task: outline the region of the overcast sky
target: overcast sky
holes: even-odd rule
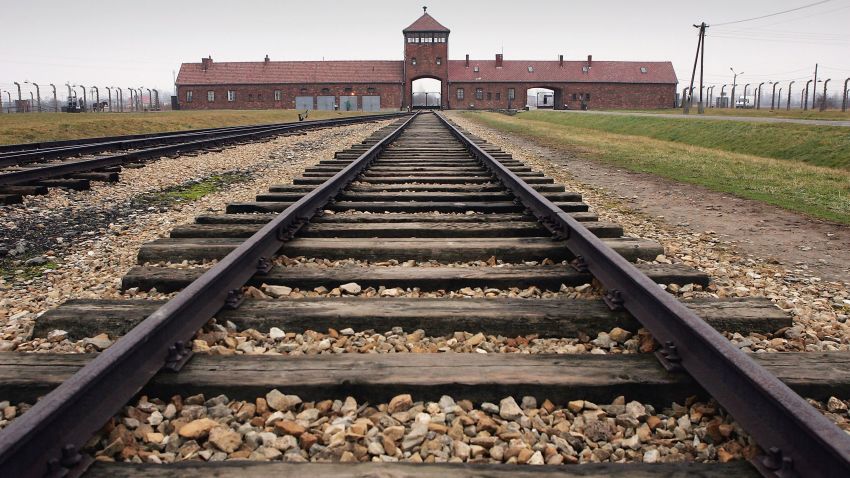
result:
[[[43,84],[74,84],[172,89],[172,74],[182,62],[196,62],[208,54],[216,61],[261,60],[267,54],[274,60],[370,59],[402,59],[402,29],[417,19],[425,4],[436,19],[452,30],[449,46],[451,59],[462,59],[465,54],[487,60],[503,49],[506,59],[556,59],[560,53],[575,61],[592,54],[596,60],[672,60],[682,88],[689,80],[698,35],[693,23],[718,24],[708,29],[705,71],[708,84],[731,83],[730,65],[743,72],[738,83],[810,78],[816,62],[821,64],[820,78],[831,77],[830,90],[838,91],[850,71],[850,0],[832,0],[816,6],[755,21],[724,25],[719,24],[755,17],[810,4],[817,0],[717,0],[709,2],[610,0],[541,1],[375,0],[344,1],[181,0],[133,2],[100,0],[14,0],[3,3],[0,37],[0,90],[14,89],[12,82],[28,80]],[[42,96],[49,96],[50,87],[42,87]]]

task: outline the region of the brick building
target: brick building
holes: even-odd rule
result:
[[[413,82],[424,77],[441,81],[440,102],[444,109],[500,109],[525,107],[527,90],[541,88],[552,90],[554,109],[589,107],[593,109],[644,109],[673,107],[675,102],[677,79],[671,62],[613,61],[594,61],[590,55],[583,61],[565,61],[562,54],[556,61],[505,60],[500,53],[491,60],[449,60],[449,30],[426,12],[403,31],[404,61],[271,61],[268,57],[258,62],[214,62],[210,56],[198,63],[182,63],[176,82],[178,102],[181,109],[282,109],[397,110],[413,106]]]

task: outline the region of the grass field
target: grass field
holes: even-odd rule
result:
[[[466,117],[499,130],[522,136],[566,153],[687,183],[697,184],[713,190],[761,201],[818,218],[850,224],[850,174],[847,138],[850,134],[847,128],[841,130],[845,138],[843,143],[834,128],[791,125],[792,129],[774,130],[772,125],[731,122],[698,122],[686,124],[687,130],[666,130],[665,123],[677,121],[642,117],[632,118],[533,112],[511,117],[495,113],[464,113]],[[737,142],[739,148],[755,154],[762,148],[773,152],[782,151],[788,159],[776,159],[760,155],[729,151],[727,146],[717,147],[724,139],[747,132],[767,136],[756,145],[748,145],[746,141]],[[794,158],[790,151],[799,150],[806,153],[809,146],[830,154],[829,163],[843,163],[844,169],[812,165],[820,162],[815,155],[808,154],[808,163]],[[629,120],[623,124],[613,121],[612,131],[603,130],[599,120]],[[844,152],[830,151],[829,145],[844,144]],[[773,142],[782,143],[784,147],[776,147]],[[702,127],[710,130],[702,133]]]
[[[717,108],[709,108],[705,109],[705,115],[714,116],[770,117],[775,118],[802,119],[821,120],[850,120],[850,111],[843,112],[839,110],[828,110],[821,112],[818,110],[808,110],[804,111],[799,109],[784,110],[784,102],[782,108],[778,108],[774,111],[770,111],[769,107],[760,109],[739,109]],[[673,109],[643,110],[610,110],[621,112],[635,112],[651,114],[683,114],[682,108],[675,108]],[[690,114],[696,117],[696,108],[695,106],[691,108]]]
[[[0,144],[10,144],[107,136],[150,133],[192,129],[298,121],[298,112],[294,110],[215,110],[211,111],[178,111],[135,113],[92,113],[78,114],[58,113],[4,114],[0,115]],[[364,114],[361,112],[311,111],[308,120],[323,119]]]
[[[613,133],[648,137],[661,140],[777,159],[786,159],[821,166],[840,168],[850,170],[850,127],[815,126],[790,123],[758,123],[754,122],[682,120],[667,118],[655,118],[650,116],[598,115],[577,114],[534,111],[520,114],[521,119],[546,122],[566,127],[576,127],[592,129]]]

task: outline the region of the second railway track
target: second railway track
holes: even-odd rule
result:
[[[708,276],[686,267],[647,263],[664,251],[658,243],[626,236],[619,225],[599,221],[580,197],[490,145],[470,136],[440,115],[428,113],[402,119],[376,132],[369,140],[313,167],[291,185],[273,185],[254,202],[229,204],[225,215],[204,216],[141,248],[137,266],[124,277],[124,288],[179,292],[171,301],[74,300],[38,318],[36,336],[59,328],[78,338],[104,333],[123,337],[99,355],[19,354],[2,356],[0,398],[31,403],[41,394],[50,393],[0,433],[0,469],[5,477],[86,471],[92,452],[104,459],[142,460],[139,450],[148,438],[126,433],[98,431],[140,391],[162,409],[173,395],[224,395],[242,405],[215,418],[219,436],[234,436],[233,451],[254,457],[248,434],[275,433],[292,443],[268,458],[296,461],[446,461],[460,454],[473,465],[447,465],[424,468],[402,464],[312,465],[190,462],[178,467],[98,463],[88,469],[89,476],[243,475],[340,476],[385,472],[393,476],[520,476],[528,471],[486,464],[498,461],[568,463],[605,446],[599,441],[553,425],[552,416],[594,422],[601,409],[564,406],[573,398],[608,404],[622,396],[661,407],[693,395],[715,397],[763,451],[752,455],[753,467],[743,462],[645,466],[613,463],[575,468],[555,467],[533,473],[639,476],[701,475],[846,476],[850,467],[850,439],[788,387],[817,399],[850,385],[844,356],[833,354],[779,354],[748,357],[715,331],[771,331],[790,325],[790,319],[766,300],[702,300],[681,304],[656,284],[708,284]],[[662,344],[631,355],[572,355],[475,353],[255,355],[215,334],[223,329],[207,324],[212,317],[239,330],[254,330],[273,349],[272,329],[298,334],[311,330],[422,330],[430,336],[462,333],[550,338],[591,335],[617,327],[633,333],[643,326]],[[182,430],[200,416],[152,424],[152,410],[136,409],[134,421],[149,421],[163,437],[184,445],[193,438]],[[229,446],[201,434],[193,457],[218,456]],[[164,267],[164,263],[219,260],[209,269]],[[221,341],[222,356],[213,355],[192,337]],[[257,298],[263,284],[272,296],[301,291],[298,298]],[[161,441],[146,449],[144,456],[158,455],[169,446]],[[607,453],[608,461],[641,461],[632,455]],[[522,443],[530,450],[507,459],[503,453]],[[463,442],[446,457],[443,438]],[[304,401],[272,395],[257,401],[275,388]],[[116,437],[140,443],[135,447],[116,446]],[[504,397],[530,397],[521,408]],[[806,376],[814,366],[824,371],[820,378]],[[337,261],[350,264],[344,267],[319,267]],[[338,333],[333,346],[345,347]],[[531,401],[549,404],[538,410]]]
[[[109,137],[49,143],[37,143],[6,146],[0,149],[0,205],[21,203],[24,195],[45,194],[49,187],[63,187],[73,189],[88,189],[91,181],[117,182],[122,167],[130,167],[151,159],[217,149],[226,146],[268,139],[277,136],[298,133],[313,129],[346,125],[361,122],[377,121],[399,116],[398,112],[302,122],[241,126],[184,131],[167,132],[155,134]]]

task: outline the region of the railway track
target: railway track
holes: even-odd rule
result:
[[[35,328],[38,336],[59,328],[78,338],[105,332],[122,338],[98,355],[10,354],[0,355],[0,398],[31,403],[40,395],[50,393],[0,433],[0,475],[9,476],[76,475],[86,471],[89,476],[242,476],[289,475],[488,476],[562,475],[625,476],[849,476],[850,439],[797,394],[819,399],[850,389],[850,371],[842,354],[743,354],[716,331],[771,331],[790,325],[790,319],[765,300],[704,300],[682,303],[656,284],[708,284],[705,274],[680,266],[635,262],[652,260],[664,250],[654,242],[624,236],[620,226],[599,221],[579,197],[492,146],[466,134],[443,117],[428,113],[400,119],[363,142],[310,169],[292,185],[274,185],[254,202],[228,204],[227,214],[198,217],[195,224],[175,228],[170,237],[143,245],[136,266],[124,277],[124,289],[180,291],[172,300],[74,300],[41,316]],[[96,449],[102,458],[115,436],[90,439],[140,391],[149,400],[200,394],[253,402],[274,388],[312,403],[319,417],[322,400],[355,400],[352,411],[370,410],[367,404],[386,404],[390,411],[401,397],[444,403],[444,394],[477,405],[525,395],[559,403],[576,398],[609,404],[621,395],[658,406],[696,395],[715,398],[762,449],[748,462],[648,465],[611,463],[539,469],[480,464],[313,464],[195,461],[172,466],[93,462],[88,449]],[[272,331],[422,329],[427,335],[466,333],[510,336],[567,337],[620,328],[634,332],[645,327],[661,345],[630,355],[465,354],[447,353],[303,355],[215,355],[192,352],[198,330],[209,336],[210,318],[241,330]],[[340,461],[330,442],[339,437],[342,460],[366,449],[369,428],[389,429],[400,414],[376,423],[341,418],[321,426],[336,430],[312,445],[294,413],[280,414],[295,428],[271,427],[295,442],[284,457],[302,456],[319,445],[322,459]],[[408,441],[421,426],[418,415],[395,456],[427,455],[425,442]],[[487,463],[490,449],[507,434],[475,441],[471,463]],[[259,297],[257,288],[278,294],[283,287],[324,292],[274,300]],[[463,414],[450,406],[460,424],[484,427],[479,410]],[[595,280],[601,295],[576,300],[573,288]],[[298,266],[295,257],[318,258],[314,265],[359,260],[342,268]],[[166,267],[167,262],[218,260],[208,269]],[[261,431],[273,414],[252,407],[248,419]],[[565,293],[537,294],[549,298],[526,298],[521,291],[532,286]],[[447,428],[426,424],[424,431],[437,437]],[[505,426],[509,401],[494,417]],[[241,425],[238,434],[255,433]]]
[[[217,151],[224,146],[256,141],[280,135],[293,134],[312,129],[338,126],[367,121],[375,121],[396,117],[400,113],[394,113],[292,123],[285,123],[218,128],[66,141],[10,145],[0,148],[0,205],[21,203],[24,195],[46,194],[49,187],[62,187],[81,190],[89,189],[91,181],[117,182],[122,167],[138,167],[138,163],[166,156],[174,156],[201,151]]]

